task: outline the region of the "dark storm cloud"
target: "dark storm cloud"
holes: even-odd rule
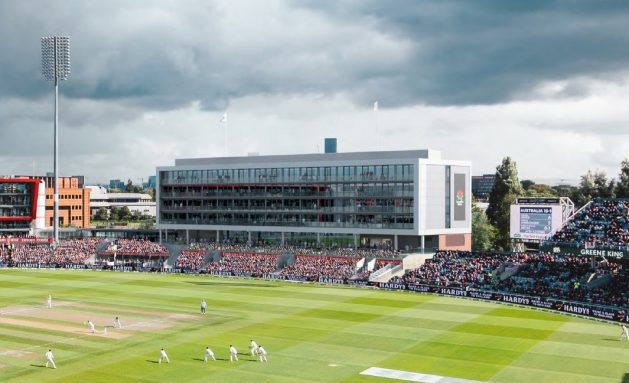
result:
[[[324,2],[314,1],[295,1],[291,4],[309,7],[341,20],[378,20],[378,28],[414,42],[417,48],[414,55],[403,72],[397,75],[404,81],[395,81],[396,89],[402,91],[396,101],[400,103],[459,104],[494,103],[510,100],[514,94],[521,94],[540,82],[566,79],[575,76],[604,76],[627,68],[629,61],[629,3],[622,1],[462,1],[424,1],[402,0],[388,2],[376,1]]]
[[[174,108],[199,99],[205,109],[224,109],[231,98],[255,94],[325,94],[348,93],[356,102],[369,103],[375,98],[386,99],[389,106],[423,103],[444,105],[504,102],[524,93],[541,81],[565,79],[577,75],[600,76],[626,68],[629,61],[629,3],[612,1],[375,1],[345,1],[233,2],[184,1],[180,2],[118,1],[103,2],[0,1],[0,47],[3,53],[0,59],[0,97],[39,97],[49,92],[40,76],[39,37],[48,34],[67,34],[72,37],[73,71],[71,80],[64,84],[64,94],[69,97],[125,101],[129,105],[162,109]]]

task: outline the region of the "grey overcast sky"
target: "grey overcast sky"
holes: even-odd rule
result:
[[[474,174],[491,173],[506,154],[517,160],[521,179],[575,181],[589,169],[601,169],[616,178],[623,158],[629,156],[629,2],[625,1],[383,0],[199,0],[157,1],[135,0],[82,1],[0,0],[0,174],[42,174],[52,169],[53,87],[41,77],[40,36],[65,34],[71,37],[72,75],[60,88],[60,172],[64,175],[86,175],[89,184],[116,178],[138,182],[154,173],[156,166],[173,164],[175,158],[224,156],[225,134],[220,116],[228,114],[228,155],[310,153],[322,150],[324,137],[337,137],[339,152],[430,148],[440,150],[445,158],[471,160]],[[379,101],[379,110],[374,112],[373,101]]]

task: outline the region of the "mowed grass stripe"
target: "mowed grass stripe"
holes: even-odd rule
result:
[[[504,310],[493,306],[486,307],[485,312],[473,319],[448,328],[429,339],[419,342],[412,346],[405,349],[397,356],[384,362],[380,367],[400,369],[405,365],[415,365],[413,371],[431,374],[484,381],[488,380],[502,369],[516,360],[540,340],[544,339],[553,333],[553,329],[535,330],[514,326],[485,324],[487,318],[491,318],[493,310]],[[550,322],[546,323],[551,328],[558,328],[563,322]],[[484,342],[485,337],[492,337],[493,341],[489,343]],[[471,344],[470,340],[480,341],[476,344]],[[451,310],[450,305],[446,305],[447,311]],[[469,334],[476,335],[470,339]],[[506,340],[503,345],[502,339]]]
[[[61,348],[56,353],[60,368],[54,371],[30,366],[29,361],[14,359],[0,370],[0,381],[5,382],[156,382],[171,381],[194,382],[218,381],[223,382],[358,382],[385,381],[358,375],[360,371],[372,366],[387,367],[429,373],[430,368],[440,371],[437,375],[467,377],[473,372],[494,382],[513,382],[531,366],[527,382],[620,382],[623,378],[622,367],[629,368],[620,355],[609,359],[604,376],[600,376],[597,369],[587,367],[589,356],[587,348],[600,347],[600,359],[605,360],[604,353],[622,350],[606,338],[617,338],[616,328],[603,329],[603,325],[574,318],[461,299],[411,293],[240,279],[131,273],[25,270],[0,270],[0,280],[15,282],[17,287],[0,290],[0,306],[25,305],[27,300],[41,306],[49,290],[57,300],[75,301],[77,312],[82,305],[104,314],[119,310],[140,317],[175,313],[191,315],[191,320],[177,321],[168,329],[137,333],[127,339],[99,341],[78,346],[71,353]],[[270,362],[264,365],[248,355],[242,355],[240,363],[219,362],[206,364],[201,361],[205,345],[210,345],[220,359],[227,359],[227,346],[232,343],[244,354],[252,337],[268,349]],[[561,371],[542,364],[545,356],[572,359],[565,347],[575,347],[575,362],[584,370],[577,374]],[[155,363],[160,347],[166,347],[174,363],[159,366]],[[200,298],[208,300],[210,310],[205,317],[197,314]],[[3,342],[0,332],[0,348],[10,348],[23,343]],[[545,337],[525,335],[525,331],[543,333]],[[37,341],[39,330],[33,329],[31,336]],[[492,331],[482,331],[479,327],[485,323]],[[28,330],[19,330],[23,336]]]

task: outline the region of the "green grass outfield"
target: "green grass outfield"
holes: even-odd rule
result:
[[[477,301],[402,292],[226,278],[86,271],[0,269],[0,382],[287,382],[392,382],[396,380],[363,376],[358,373],[372,366],[489,382],[577,383],[629,382],[629,343],[618,341],[619,327],[589,320]],[[80,318],[90,317],[99,331],[119,314],[124,323],[149,324],[146,328],[115,330],[110,328],[107,336],[87,334]],[[269,362],[264,364],[247,355],[250,338],[267,348]],[[52,347],[58,366],[56,370],[43,368],[43,355],[48,347]],[[219,361],[206,364],[201,361],[206,344],[213,349]],[[155,364],[160,347],[166,347],[172,364]],[[227,350],[233,343],[241,353],[239,362],[229,363]],[[49,292],[53,294],[55,305],[51,311],[42,307]],[[208,301],[208,315],[197,313],[201,297]]]

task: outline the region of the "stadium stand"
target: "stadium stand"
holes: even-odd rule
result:
[[[107,256],[116,254],[117,256],[140,257],[169,257],[169,252],[165,247],[159,244],[147,240],[139,239],[118,239],[110,244],[109,245],[106,250],[98,253],[99,256]]]
[[[276,270],[280,254],[276,253],[254,253],[248,252],[244,253],[230,252],[221,252],[221,259],[217,262],[210,262],[203,271],[209,274],[229,275],[251,277],[262,277]]]
[[[295,257],[295,263],[287,266],[282,270],[280,275],[288,279],[292,278],[303,278],[309,281],[317,281],[321,278],[332,278],[337,279],[350,278],[356,271],[356,264],[360,258],[347,256],[339,257],[325,256],[299,255]]]
[[[592,247],[625,248],[629,248],[629,200],[613,199],[595,199],[586,208],[581,210],[552,237],[550,241],[562,243],[571,243],[580,246]]]

